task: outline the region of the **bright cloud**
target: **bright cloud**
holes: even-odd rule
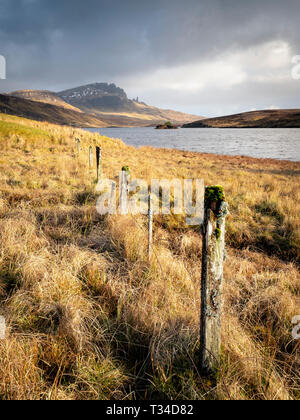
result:
[[[272,41],[240,51],[232,50],[214,58],[213,60],[188,63],[181,66],[162,68],[150,73],[144,73],[138,76],[123,78],[122,83],[130,90],[132,88],[141,90],[145,93],[154,89],[170,90],[177,91],[196,91],[201,92],[211,85],[216,89],[226,90],[249,81],[264,82],[273,82],[285,80],[290,77],[290,66],[292,54],[291,47],[287,42],[281,41]]]

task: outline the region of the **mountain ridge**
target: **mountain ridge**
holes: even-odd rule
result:
[[[12,92],[10,95],[25,99],[33,100],[37,102],[44,103],[58,104],[71,110],[91,115],[99,119],[109,126],[155,126],[160,123],[164,123],[169,120],[174,124],[180,125],[200,119],[204,117],[184,113],[177,111],[161,109],[147,104],[136,99],[129,99],[125,91],[113,83],[94,83],[65,90],[57,93],[48,91],[36,90],[28,90]]]

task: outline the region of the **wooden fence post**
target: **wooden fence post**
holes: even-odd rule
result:
[[[91,169],[93,166],[93,149],[91,145],[89,148],[89,168]]]
[[[121,175],[120,186],[120,200],[119,198],[120,204],[120,214],[125,216],[128,212],[128,184],[130,173],[129,167],[125,165],[122,169]]]
[[[78,156],[80,154],[80,150],[81,150],[80,144],[81,142],[79,138],[76,138],[75,140],[77,148],[77,150]]]
[[[219,361],[221,346],[221,327],[222,305],[223,273],[223,263],[225,256],[225,220],[228,213],[228,206],[225,200],[225,196],[223,187],[219,186],[206,187],[205,196],[205,207],[203,233],[202,268],[201,293],[201,309],[200,332],[200,365],[202,371],[210,371]]]
[[[116,182],[113,181],[111,185],[111,189],[110,206],[110,214],[116,214]]]
[[[152,254],[152,250],[153,234],[153,199],[151,194],[149,194],[148,203],[148,260],[150,264]]]
[[[5,318],[2,316],[0,316],[0,340],[5,340],[6,336],[6,325]]]
[[[97,183],[102,176],[102,151],[100,147],[98,146],[96,146],[96,151],[97,169]]]

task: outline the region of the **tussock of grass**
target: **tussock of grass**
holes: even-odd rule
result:
[[[5,315],[8,325],[7,339],[0,342],[0,399],[74,399],[159,398],[182,399],[300,399],[300,364],[299,343],[291,338],[291,319],[300,313],[299,239],[299,181],[300,165],[296,163],[197,154],[172,150],[158,150],[147,147],[137,150],[118,141],[82,131],[2,115],[0,121],[0,167],[1,185],[0,208],[0,283],[1,315]],[[108,178],[117,180],[119,171],[126,164],[135,178],[204,178],[206,185],[223,185],[230,208],[227,237],[228,255],[224,268],[225,294],[222,358],[212,378],[201,377],[198,369],[201,263],[201,237],[198,229],[183,229],[180,217],[155,218],[154,247],[153,258],[148,265],[146,217],[101,217],[96,213],[95,168],[89,169],[87,148],[91,145],[101,145],[103,153],[103,172]],[[80,138],[82,150],[78,158],[74,138]]]

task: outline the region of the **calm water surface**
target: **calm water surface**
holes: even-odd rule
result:
[[[88,131],[97,132],[109,137],[122,139],[126,144],[138,147],[148,145],[155,147],[172,148],[196,152],[221,154],[230,155],[242,155],[260,158],[266,158],[283,159],[293,161],[300,161],[300,129],[214,129],[196,128],[173,130],[156,130],[153,128],[112,128],[90,129]]]

